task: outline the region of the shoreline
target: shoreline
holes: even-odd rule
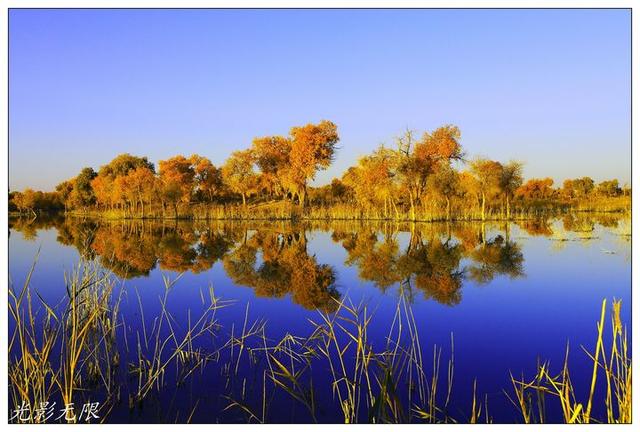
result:
[[[631,215],[632,210],[604,210],[582,209],[563,209],[558,211],[534,212],[507,217],[500,216],[483,218],[474,216],[468,217],[435,217],[427,218],[423,217],[414,219],[407,217],[395,218],[391,217],[357,216],[350,217],[342,216],[322,216],[306,215],[300,216],[294,215],[288,216],[241,216],[237,214],[222,217],[212,216],[203,217],[191,215],[177,216],[118,216],[97,212],[40,212],[35,215],[15,212],[8,212],[8,218],[15,218],[36,219],[41,217],[48,218],[57,218],[55,217],[86,219],[101,219],[111,221],[127,220],[138,221],[267,221],[279,222],[286,221],[294,222],[317,221],[351,221],[374,222],[420,223],[445,222],[510,222],[555,217],[571,214],[588,214]]]

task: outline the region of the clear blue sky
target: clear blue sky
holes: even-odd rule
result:
[[[97,169],[122,151],[147,156],[154,162],[178,153],[205,155],[219,166],[233,150],[248,147],[255,136],[287,133],[291,126],[328,119],[339,125],[340,146],[334,166],[319,175],[316,184],[327,182],[381,143],[390,144],[403,129],[430,130],[446,122],[460,126],[462,142],[469,155],[482,155],[499,160],[519,159],[525,162],[525,176],[563,178],[590,175],[597,181],[614,177],[630,182],[630,11],[622,10],[10,10],[10,176],[10,189],[30,187],[48,190],[88,165]]]

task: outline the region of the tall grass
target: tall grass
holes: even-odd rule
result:
[[[139,325],[127,324],[119,308],[126,289],[115,290],[117,280],[93,262],[81,262],[65,276],[66,298],[59,304],[51,307],[31,285],[35,261],[20,288],[9,287],[10,336],[8,349],[10,409],[17,409],[23,402],[34,408],[53,400],[69,403],[88,400],[99,394],[104,402],[99,421],[109,421],[109,413],[120,401],[124,390],[132,411],[152,395],[159,398],[172,387],[179,388],[209,368],[216,368],[224,379],[223,410],[215,415],[235,413],[248,422],[266,423],[282,418],[279,412],[285,399],[304,410],[303,418],[314,422],[337,418],[346,423],[410,423],[492,422],[486,395],[478,395],[474,380],[471,407],[454,406],[454,340],[451,334],[451,352],[447,359],[439,346],[426,351],[410,302],[401,291],[384,341],[372,337],[370,328],[376,315],[366,303],[352,304],[346,295],[332,312],[321,312],[309,322],[307,336],[288,333],[275,341],[268,336],[266,320],[251,320],[248,304],[242,322],[225,329],[217,319],[218,311],[232,304],[215,296],[213,287],[200,291],[201,311],[196,317],[186,310],[186,318],[178,319],[170,312],[171,297],[179,278],[163,277],[164,289],[159,298],[159,314],[147,317],[141,296],[136,296],[140,308]],[[602,304],[595,349],[587,353],[592,363],[592,372],[584,386],[589,392],[579,395],[573,384],[584,377],[572,377],[568,365],[568,347],[562,370],[553,375],[550,362],[540,363],[535,377],[530,380],[511,378],[512,390],[506,393],[526,424],[548,422],[546,413],[550,397],[560,405],[563,423],[629,423],[631,419],[631,361],[626,329],[620,319],[621,302],[613,300],[610,329],[605,329],[606,299]],[[197,399],[178,421],[190,422],[203,406]]]
[[[264,358],[264,365],[261,398],[247,397],[243,387],[239,395],[226,395],[229,402],[225,410],[234,409],[245,416],[246,421],[264,423],[270,420],[270,402],[282,391],[303,408],[312,422],[319,419],[319,406],[328,407],[333,406],[339,411],[341,420],[346,423],[363,423],[456,422],[448,410],[452,396],[454,363],[451,355],[447,365],[447,388],[443,391],[439,390],[442,350],[434,346],[432,359],[424,358],[415,317],[405,296],[401,294],[386,338],[382,341],[370,339],[369,328],[375,315],[370,311],[366,303],[356,305],[344,300],[335,300],[339,306],[332,313],[318,312],[318,318],[309,321],[309,336],[295,336],[288,333],[276,341],[269,341],[264,332],[264,325],[242,326],[261,331],[251,331],[256,336],[252,342],[244,330],[240,339],[248,346],[255,364]],[[316,367],[327,371],[327,376],[319,383],[315,381],[313,371]],[[332,401],[320,400],[325,386],[329,386]],[[473,408],[469,419],[479,420],[481,410]]]
[[[32,294],[29,287],[35,266],[35,260],[21,288],[17,291],[10,281],[9,288],[9,312],[14,324],[14,328],[10,335],[8,349],[9,355],[14,354],[13,361],[10,357],[8,370],[9,378],[9,393],[16,407],[25,404],[30,407],[38,406],[49,401],[57,383],[57,376],[50,363],[53,349],[57,339],[58,325],[59,320],[53,311],[47,308],[46,317],[41,320],[36,320],[33,313],[32,300]],[[44,303],[38,294],[38,301]]]
[[[546,396],[551,396],[560,406],[564,423],[631,423],[632,364],[627,342],[627,332],[620,319],[621,300],[614,300],[611,311],[611,337],[608,351],[605,347],[604,332],[605,328],[606,298],[602,303],[600,318],[597,324],[596,346],[593,353],[583,348],[593,363],[591,376],[589,378],[589,392],[581,397],[576,392],[574,384],[576,378],[571,376],[568,365],[569,347],[567,349],[563,366],[558,374],[553,374],[550,370],[550,362],[544,362],[538,365],[536,377],[529,381],[511,376],[514,397],[508,396],[520,412],[525,423],[545,423],[547,419],[545,415]],[[604,400],[595,400],[597,383],[604,379]],[[606,418],[595,418],[592,414],[595,403],[603,406]]]
[[[38,292],[31,287],[31,279],[36,264],[35,260],[19,291],[9,284],[9,308],[12,330],[9,341],[9,391],[14,411],[25,405],[33,411],[59,401],[64,406],[75,404],[74,413],[69,415],[68,422],[75,422],[80,410],[78,400],[86,400],[85,393],[97,390],[103,397],[101,411],[102,419],[107,417],[109,410],[120,400],[120,386],[124,377],[118,370],[122,359],[136,358],[128,364],[126,372],[138,384],[129,396],[129,407],[142,401],[152,389],[162,391],[164,373],[170,365],[175,365],[178,371],[176,381],[182,382],[213,358],[216,353],[205,353],[195,342],[198,338],[213,334],[218,326],[215,316],[216,311],[230,303],[216,299],[211,286],[207,294],[200,292],[204,309],[193,322],[189,313],[184,331],[167,309],[168,296],[177,279],[163,278],[165,289],[160,301],[161,309],[159,316],[153,318],[148,331],[141,303],[142,326],[132,334],[124,333],[124,346],[118,346],[117,330],[125,325],[118,309],[125,291],[121,290],[115,299],[113,293],[115,279],[95,262],[82,261],[65,277],[66,297],[60,305],[49,306]],[[29,420],[36,423],[43,420],[37,417]],[[130,338],[135,338],[135,343],[129,344]],[[132,346],[136,347],[133,353],[128,350]]]
[[[352,202],[342,202],[330,203],[311,201],[304,207],[289,200],[270,200],[263,198],[254,198],[245,205],[236,202],[216,203],[193,202],[179,204],[177,216],[173,210],[163,210],[158,203],[147,206],[144,218],[149,219],[238,220],[379,220],[402,221],[468,221],[491,220],[497,221],[530,219],[556,216],[574,212],[617,213],[629,213],[631,209],[631,196],[608,197],[593,196],[588,198],[578,200],[538,199],[514,202],[508,215],[504,205],[496,201],[487,207],[483,218],[480,207],[472,203],[460,202],[454,205],[448,214],[443,204],[433,200],[425,200],[424,204],[416,208],[415,215],[407,205],[363,207]],[[132,213],[128,210],[91,208],[84,210],[67,211],[68,215],[82,217],[99,217],[107,219],[143,219],[143,213]]]
[[[136,357],[135,361],[129,363],[128,371],[136,379],[137,389],[129,398],[130,407],[141,402],[154,387],[158,391],[162,390],[164,374],[167,368],[174,363],[178,369],[177,381],[182,382],[196,370],[204,365],[215,356],[205,352],[194,344],[195,340],[205,335],[214,333],[218,327],[216,312],[229,304],[219,300],[214,294],[213,287],[209,287],[207,300],[201,293],[201,298],[205,306],[204,310],[193,323],[189,310],[185,330],[181,334],[174,318],[167,308],[169,294],[179,277],[173,280],[163,275],[164,293],[160,300],[161,311],[159,316],[154,318],[151,329],[148,333],[145,322],[144,309],[140,301],[140,314],[142,318],[142,334],[137,330],[135,335]]]
[[[22,286],[18,291],[10,283],[9,290],[9,309],[13,327],[8,344],[10,394],[15,405],[26,404],[32,409],[40,407],[59,396],[63,404],[74,403],[74,393],[86,382],[98,377],[109,391],[111,379],[109,369],[113,359],[110,355],[109,341],[114,343],[115,321],[113,312],[118,308],[110,301],[113,285],[109,275],[93,263],[80,262],[65,278],[66,297],[61,307],[50,307],[37,291],[30,289],[31,279],[35,266],[35,260]],[[38,303],[33,305],[33,293],[38,299]],[[34,310],[38,304],[42,307]]]

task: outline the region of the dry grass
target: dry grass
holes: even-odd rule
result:
[[[442,352],[440,348],[434,347],[432,359],[424,359],[416,322],[407,299],[402,294],[398,301],[388,334],[384,341],[373,341],[369,335],[369,327],[375,316],[364,303],[356,305],[339,300],[337,309],[330,313],[318,312],[318,319],[309,321],[310,334],[304,337],[287,334],[278,341],[269,341],[264,332],[264,323],[259,322],[244,327],[251,329],[235,339],[243,341],[254,360],[249,364],[259,364],[262,358],[266,366],[262,373],[246,373],[262,376],[262,396],[258,399],[248,397],[244,389],[236,396],[227,395],[227,410],[235,409],[249,422],[268,423],[270,418],[269,402],[283,392],[303,407],[311,421],[317,421],[320,387],[329,386],[335,408],[340,410],[340,418],[346,423],[363,423],[456,422],[447,411],[452,395],[454,363],[452,354],[447,365],[447,387],[443,393],[438,390]],[[320,383],[314,382],[313,368],[326,369],[328,376]],[[473,407],[470,418],[477,421],[482,414],[480,409]],[[328,401],[323,400],[322,404],[326,409]]]
[[[101,389],[105,399],[100,421],[108,420],[109,411],[121,399],[122,361],[127,361],[124,376],[134,384],[128,390],[129,408],[134,409],[152,394],[159,397],[167,390],[166,375],[171,367],[172,385],[179,387],[208,367],[217,367],[225,378],[224,413],[238,413],[246,422],[269,423],[278,413],[271,410],[274,401],[287,398],[305,410],[305,418],[315,421],[323,419],[332,405],[344,423],[490,422],[487,399],[478,395],[474,380],[472,402],[466,417],[453,416],[454,342],[451,334],[451,353],[445,364],[441,348],[434,346],[430,356],[421,345],[420,334],[410,303],[401,292],[384,341],[371,339],[370,327],[375,315],[365,303],[355,305],[345,300],[340,301],[332,313],[318,312],[318,318],[310,320],[308,336],[287,334],[277,341],[268,338],[266,321],[259,319],[251,322],[248,304],[241,325],[232,327],[227,337],[216,317],[217,311],[232,304],[216,298],[212,287],[200,293],[202,311],[196,318],[188,311],[186,320],[177,320],[169,311],[170,297],[179,278],[163,278],[164,290],[159,299],[160,311],[156,317],[145,317],[142,299],[138,295],[141,323],[137,327],[126,326],[118,310],[124,290],[114,297],[115,279],[94,263],[82,262],[65,277],[67,295],[61,305],[49,306],[31,285],[35,262],[19,290],[10,285],[9,395],[15,409],[24,401],[34,408],[45,402],[58,399],[65,403],[83,400],[96,389]],[[593,371],[588,383],[589,393],[580,397],[576,393],[568,366],[568,348],[562,371],[552,375],[549,362],[539,364],[536,376],[530,381],[511,377],[513,389],[508,395],[526,423],[544,423],[546,400],[550,395],[559,403],[565,423],[629,423],[631,419],[631,362],[626,330],[620,319],[621,302],[614,300],[611,315],[611,344],[605,348],[606,301],[603,301],[595,350],[587,353],[593,362]],[[181,421],[189,422],[202,406],[197,399]],[[207,350],[201,340],[221,338],[221,343]],[[596,405],[604,406],[605,418],[594,418],[593,411]],[[327,372],[320,382],[314,382],[318,369]],[[333,400],[326,400],[327,390]],[[123,337],[116,337],[121,328]]]
[[[621,302],[614,299],[611,314],[611,341],[609,349],[605,349],[604,336],[606,308],[606,298],[602,303],[600,319],[597,324],[596,350],[592,353],[583,348],[593,363],[593,370],[590,379],[589,394],[580,399],[575,391],[568,365],[569,348],[567,348],[563,367],[559,374],[553,375],[550,371],[550,362],[545,362],[538,365],[538,372],[532,380],[516,379],[511,376],[515,398],[508,396],[520,412],[525,423],[545,423],[545,397],[550,394],[561,407],[564,423],[631,423],[631,397],[632,365],[627,343],[627,333],[621,322],[620,315]],[[592,416],[592,409],[596,403],[603,404],[607,418],[597,419]],[[599,380],[603,380],[606,396],[603,400],[595,400],[596,388]]]
[[[111,378],[110,369],[113,359],[111,349],[116,327],[113,311],[117,309],[117,304],[110,303],[113,284],[108,275],[96,265],[91,263],[80,263],[65,279],[67,296],[61,308],[51,308],[37,291],[30,289],[31,278],[35,267],[35,260],[20,290],[16,291],[11,283],[9,289],[9,309],[13,324],[8,347],[10,393],[15,404],[19,401],[35,408],[50,401],[57,392],[64,404],[74,402],[74,393],[85,383],[101,379],[105,389],[109,390]],[[34,306],[32,292],[39,300]]]

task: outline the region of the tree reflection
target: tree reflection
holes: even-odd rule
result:
[[[551,226],[551,220],[542,218],[538,218],[536,219],[529,219],[515,222],[517,225],[531,236],[543,236],[547,237],[552,236],[554,232]]]
[[[75,247],[83,258],[90,260],[95,258],[96,252],[92,246],[95,240],[95,235],[98,229],[98,225],[94,221],[82,219],[78,220],[66,219],[62,219],[62,222],[57,225],[57,235],[56,240],[60,243],[69,246]]]
[[[428,271],[416,275],[416,287],[420,289],[424,292],[426,298],[431,298],[442,304],[451,306],[460,303],[461,299],[461,291],[464,275],[464,271],[459,269],[462,256],[462,247],[458,244],[453,244],[449,238],[443,242],[435,240],[430,241],[424,249],[426,249],[426,257],[430,265]]]
[[[462,247],[450,238],[442,239],[434,235],[428,241],[424,241],[420,232],[415,230],[411,236],[408,249],[398,260],[398,269],[406,284],[410,285],[412,278],[417,289],[421,290],[426,298],[435,300],[442,304],[450,306],[458,304],[461,300],[461,292],[464,270],[460,268],[460,261],[462,257]]]
[[[222,233],[211,230],[205,230],[198,235],[195,250],[196,256],[191,271],[198,273],[209,270],[216,262],[222,259],[232,246],[233,242]]]
[[[195,239],[195,234],[192,230],[184,229],[177,226],[174,229],[168,230],[160,237],[158,244],[158,256],[161,269],[178,272],[185,272],[194,269],[197,256],[197,252],[194,247]]]
[[[372,282],[384,292],[388,287],[398,284],[400,288],[412,292],[414,287],[423,292],[424,296],[446,305],[454,305],[459,303],[461,299],[460,290],[462,286],[464,270],[459,267],[462,256],[462,246],[450,238],[443,240],[437,234],[432,233],[428,241],[423,240],[423,232],[413,227],[408,245],[403,251],[401,249],[396,235],[387,233],[381,236],[365,228],[355,233],[334,232],[332,238],[336,241],[340,241],[348,254],[345,264],[358,267],[358,275],[363,280]]]
[[[570,213],[565,215],[562,219],[562,225],[564,230],[570,232],[576,233],[582,238],[590,238],[592,234],[595,229],[595,223],[592,217],[576,214]]]
[[[468,268],[468,277],[478,283],[483,284],[490,283],[497,275],[505,275],[513,279],[524,276],[524,257],[518,244],[512,241],[507,240],[501,235],[497,235],[495,238],[482,244],[470,253],[469,257],[475,263]]]
[[[404,290],[422,292],[426,299],[432,299],[444,305],[452,306],[460,303],[462,296],[462,286],[466,278],[482,283],[487,283],[500,274],[514,278],[524,276],[523,264],[524,258],[520,247],[517,243],[507,240],[500,234],[487,242],[487,227],[483,224],[447,224],[443,226],[430,225],[410,226],[410,238],[406,247],[401,247],[396,234],[380,233],[364,227],[352,232],[336,230],[332,235],[333,240],[342,244],[347,252],[346,266],[357,266],[359,279],[371,282],[383,291],[395,285]],[[472,262],[467,267],[462,264],[464,257]]]
[[[136,224],[117,226],[103,226],[95,230],[95,234],[90,248],[99,256],[100,264],[122,278],[130,278],[149,275],[150,271],[155,267],[157,262],[156,253],[157,244],[153,235],[148,233],[143,229],[137,229]],[[83,229],[79,233],[86,233]]]
[[[399,282],[402,278],[397,269],[397,260],[399,256],[399,248],[397,240],[391,235],[385,235],[382,241],[378,241],[378,235],[374,232],[363,229],[362,231],[353,233],[348,233],[337,231],[333,233],[332,238],[336,241],[342,241],[342,245],[348,253],[348,257],[345,264],[351,266],[357,266],[360,279],[373,282],[375,286],[384,291],[389,287]]]
[[[22,232],[25,238],[35,238],[38,229],[56,226],[58,242],[76,248],[83,257],[100,259],[100,264],[122,278],[147,276],[156,268],[167,271],[200,273],[211,269],[218,261],[234,284],[249,287],[260,297],[282,298],[289,295],[293,302],[309,309],[335,310],[341,296],[336,287],[336,272],[330,265],[319,263],[315,255],[309,253],[305,226],[287,223],[267,223],[249,226],[241,222],[207,223],[176,221],[170,223],[126,220],[111,222],[66,218],[50,221],[38,220],[10,220],[10,230]],[[474,223],[408,224],[359,224],[345,222],[321,225],[319,229],[332,230],[332,240],[341,245],[346,252],[345,265],[356,268],[358,277],[385,292],[391,288],[403,290],[411,299],[418,293],[441,304],[452,306],[460,303],[465,279],[485,285],[501,274],[515,279],[524,276],[524,258],[520,244],[510,240],[509,224],[496,225]],[[594,219],[579,215],[567,215],[558,223],[545,219],[516,222],[519,227],[532,235],[555,236],[554,231],[570,230],[590,235],[595,224],[616,227],[617,221],[605,215]]]
[[[47,214],[43,216],[35,217],[9,217],[8,223],[9,229],[9,236],[13,230],[21,233],[24,240],[29,241],[34,241],[37,237],[37,231],[43,229],[48,229],[59,226],[65,219],[59,215],[48,216]]]
[[[258,296],[280,298],[290,293],[294,302],[308,309],[319,309],[331,312],[337,308],[340,295],[335,286],[336,277],[332,266],[318,263],[316,257],[308,254],[305,231],[291,232],[258,231],[250,235],[247,231],[240,243],[223,260],[226,272],[236,284],[251,287]],[[261,254],[261,262],[258,266],[258,254]]]

